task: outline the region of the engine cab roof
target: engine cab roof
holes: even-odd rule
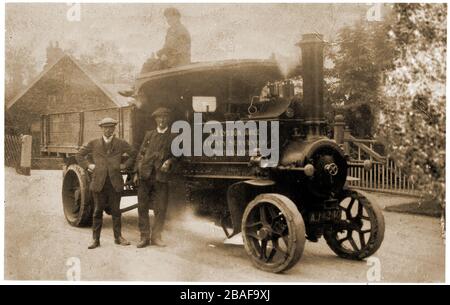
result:
[[[272,60],[258,60],[248,59],[246,60],[231,60],[212,62],[200,62],[168,69],[143,73],[137,77],[135,86],[139,95],[144,96],[144,104],[151,104],[151,108],[162,105],[169,106],[183,100],[189,101],[194,96],[215,96],[218,103],[239,103],[248,102],[251,96],[259,95],[262,88],[269,82],[282,79],[282,74],[276,61]]]

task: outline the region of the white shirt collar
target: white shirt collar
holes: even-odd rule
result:
[[[112,140],[114,136],[115,135],[113,135],[108,138],[107,137],[103,135],[103,139],[105,142],[106,143],[110,143]]]
[[[165,133],[168,129],[168,125],[166,128],[162,130],[158,127],[157,128],[157,132],[161,134]]]

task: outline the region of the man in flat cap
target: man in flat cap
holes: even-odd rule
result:
[[[76,156],[77,162],[83,167],[92,173],[90,187],[94,199],[93,228],[93,243],[87,248],[92,249],[100,247],[100,236],[102,225],[103,211],[109,206],[112,215],[114,238],[116,244],[125,246],[131,244],[121,236],[121,215],[120,208],[121,192],[124,187],[121,171],[133,166],[136,155],[136,151],[125,141],[115,137],[114,132],[118,122],[111,118],[105,118],[98,123],[103,132],[103,136],[98,139],[94,139],[80,149]],[[121,163],[122,157],[125,153],[129,157],[125,163]]]
[[[180,12],[175,8],[168,8],[164,10],[164,15],[169,26],[165,39],[165,43],[162,49],[157,52],[157,54],[162,64],[162,68],[169,68],[177,66],[189,64],[191,61],[191,39],[190,34],[184,25],[180,21],[181,17]]]
[[[171,152],[171,143],[174,138],[169,129],[170,110],[166,108],[158,108],[152,115],[157,124],[157,128],[146,132],[143,142],[140,148],[135,166],[136,175],[133,180],[138,186],[138,213],[139,217],[138,221],[141,238],[137,248],[143,248],[151,244],[164,247],[165,245],[161,238],[161,234],[165,221],[168,202],[168,174],[172,167],[175,160]],[[150,203],[152,204],[155,218],[152,228],[150,228],[150,223],[149,214]]]

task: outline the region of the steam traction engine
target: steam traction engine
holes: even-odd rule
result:
[[[200,203],[199,213],[207,209],[218,218],[228,238],[242,232],[245,248],[253,263],[262,270],[273,272],[281,272],[294,266],[302,255],[306,239],[314,242],[323,236],[332,250],[340,257],[359,260],[374,254],[381,245],[384,234],[384,219],[380,209],[360,192],[346,188],[348,157],[336,142],[326,137],[326,125],[323,106],[323,43],[321,37],[315,34],[307,34],[301,42],[303,73],[303,99],[293,97],[292,83],[288,82],[271,83],[267,86],[269,95],[255,104],[253,98],[247,99],[245,104],[247,113],[246,120],[279,122],[280,161],[276,167],[267,167],[264,158],[256,156],[245,159],[237,157],[187,158],[184,175],[192,186],[191,193],[196,194],[194,202]],[[369,170],[372,164],[366,161],[364,169]]]
[[[331,249],[342,258],[361,260],[375,253],[381,245],[384,234],[384,219],[380,209],[360,192],[346,187],[348,158],[338,143],[326,137],[326,123],[324,119],[323,94],[323,43],[320,35],[307,33],[299,44],[302,50],[303,82],[303,95],[301,99],[294,96],[290,81],[275,82],[283,78],[275,62],[254,60],[193,64],[186,66],[148,73],[138,77],[136,84],[139,108],[132,111],[128,121],[129,141],[138,147],[146,129],[151,128],[149,114],[156,108],[162,105],[172,108],[176,119],[188,121],[194,130],[193,117],[195,112],[203,112],[204,121],[214,120],[224,125],[229,121],[279,122],[279,163],[273,167],[268,167],[265,156],[247,154],[243,156],[183,156],[175,176],[182,177],[190,200],[200,214],[213,217],[223,228],[228,238],[242,232],[245,249],[255,266],[268,272],[282,272],[294,266],[302,256],[306,240],[316,241],[323,236]],[[70,164],[64,178],[63,193],[66,218],[78,220],[72,225],[79,225],[89,220],[91,203],[87,186],[90,175],[75,164]],[[125,195],[137,194],[133,185],[128,185]],[[267,93],[263,98],[261,94],[263,88]]]

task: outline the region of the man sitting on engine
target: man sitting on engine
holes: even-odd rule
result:
[[[144,64],[142,68],[141,73],[162,69],[170,68],[191,63],[191,39],[189,31],[186,28],[180,21],[181,15],[176,8],[169,8],[164,11],[164,15],[169,26],[165,39],[165,43],[162,49],[157,52],[157,59],[153,54]]]

